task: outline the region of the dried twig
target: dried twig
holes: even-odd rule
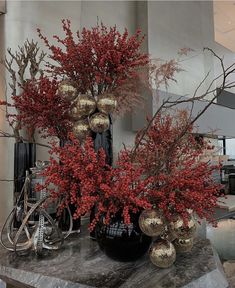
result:
[[[186,134],[188,130],[206,111],[222,93],[225,90],[230,88],[235,87],[235,81],[227,81],[228,77],[235,72],[235,63],[234,63],[226,68],[224,66],[223,59],[216,54],[212,49],[208,48],[203,49],[212,53],[219,61],[221,66],[222,72],[219,76],[215,77],[209,84],[205,92],[199,95],[197,95],[199,89],[209,76],[209,71],[206,75],[196,88],[194,93],[191,97],[183,99],[180,96],[177,100],[172,100],[169,98],[162,103],[146,126],[143,130],[141,136],[136,143],[132,151],[132,160],[134,159],[138,148],[146,135],[151,125],[159,114],[168,109],[173,108],[180,104],[187,103],[191,103],[191,107],[189,116],[188,121],[185,126],[185,127],[172,144],[169,148],[169,155],[174,145],[176,145],[181,138]],[[201,100],[208,101],[204,108],[200,111],[193,117],[192,117],[194,106],[197,101],[203,101]],[[217,79],[221,79],[222,83],[219,88],[211,88]],[[213,96],[211,100],[207,100],[208,95],[212,94]],[[174,72],[170,71],[171,78],[173,78],[173,73]],[[167,80],[167,76],[160,76]],[[176,72],[179,70],[175,70]]]
[[[39,51],[38,43],[32,40],[31,42],[27,39],[22,46],[18,46],[18,51],[14,52],[9,48],[7,50],[9,56],[10,56],[8,61],[7,57],[1,62],[7,70],[10,76],[11,82],[7,84],[11,89],[11,95],[16,96],[19,90],[24,89],[25,83],[29,80],[31,81],[42,75],[43,72],[40,66],[46,55],[43,51]],[[16,141],[20,141],[18,140],[21,139],[20,134],[21,124],[18,120],[13,123],[9,120],[9,115],[8,110],[6,104],[6,118],[14,133]],[[32,129],[32,135],[30,135],[30,142],[35,142],[34,137],[34,129]],[[5,96],[6,97],[6,101],[8,104],[7,97],[7,92]]]

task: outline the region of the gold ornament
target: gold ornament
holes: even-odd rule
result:
[[[153,237],[161,235],[164,231],[165,227],[165,222],[164,218],[160,212],[158,210],[154,209],[150,209],[150,210],[143,210],[139,218],[139,224],[140,228],[144,234]]]
[[[196,231],[196,223],[192,215],[191,217],[190,217],[186,226],[185,225],[183,219],[179,216],[178,216],[175,221],[171,222],[169,225],[169,230],[177,237],[175,238],[184,239],[188,239],[194,236],[194,235]]]
[[[193,246],[193,238],[188,238],[190,239],[175,239],[175,242],[174,240],[173,244],[177,252],[181,253],[190,252]]]
[[[91,130],[97,133],[101,133],[105,131],[109,128],[110,123],[109,116],[107,114],[101,113],[100,112],[92,115],[89,120]]]
[[[163,239],[167,240],[171,242],[175,240],[176,238],[176,236],[172,233],[166,225],[163,233],[162,233],[160,237]]]
[[[77,96],[77,90],[72,81],[67,79],[60,82],[58,86],[58,94],[69,101],[73,101]]]
[[[96,103],[95,99],[91,96],[83,94],[83,95],[78,96],[77,100],[76,101],[75,106],[77,110],[77,115],[80,115],[80,117],[87,116],[94,112],[96,108]]]
[[[158,239],[152,243],[149,251],[150,259],[153,264],[160,268],[167,268],[169,267],[175,262],[176,258],[176,251],[173,244],[167,240],[162,239]]]
[[[71,118],[71,121],[76,121],[82,118],[81,117],[81,116],[79,112],[78,111],[77,107],[75,106],[71,108],[68,113],[69,113],[69,117]]]
[[[97,105],[98,110],[101,112],[108,114],[113,113],[117,106],[117,101],[114,95],[110,93],[105,93],[105,94],[98,96]]]
[[[75,121],[73,128],[73,132],[75,136],[76,137],[80,139],[81,140],[85,139],[90,133],[91,131],[89,125],[88,120],[80,120],[76,122]]]

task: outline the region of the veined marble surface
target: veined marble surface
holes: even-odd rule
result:
[[[167,269],[160,269],[154,266],[150,261],[147,255],[135,262],[130,262],[124,263],[111,260],[101,252],[96,242],[90,239],[87,233],[81,233],[65,241],[64,247],[59,251],[52,251],[40,259],[33,254],[25,256],[19,256],[0,248],[0,278],[19,287],[62,288],[84,288],[88,287],[105,288],[180,288],[224,288],[229,286],[223,272],[223,270],[219,259],[208,240],[197,240],[192,251],[186,254],[178,255],[175,264],[171,267]]]

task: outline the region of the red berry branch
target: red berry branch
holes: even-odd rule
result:
[[[41,76],[39,80],[29,81],[25,84],[23,91],[20,96],[12,96],[13,101],[18,113],[15,117],[26,129],[30,129],[33,125],[44,137],[49,136],[56,136],[60,139],[66,139],[68,133],[72,127],[68,113],[71,104],[57,93],[58,83],[55,79],[50,80],[47,76]]]
[[[193,126],[188,126],[188,114],[182,111],[174,116],[160,114],[155,118],[136,151],[135,161],[142,169],[149,186],[148,195],[149,200],[153,205],[162,210],[164,215],[168,220],[172,220],[175,214],[180,214],[183,219],[187,220],[189,214],[187,209],[191,209],[201,218],[212,220],[213,210],[215,208],[221,185],[215,183],[212,176],[214,172],[218,171],[220,167],[211,165],[211,163],[201,161],[205,151],[213,149],[205,142],[196,140],[193,134]],[[183,130],[185,135],[179,137]],[[137,135],[137,143],[140,135]],[[130,154],[132,157],[132,150]]]
[[[161,210],[167,220],[172,221],[177,213],[187,222],[189,215],[189,208],[201,218],[211,221],[216,204],[220,186],[213,181],[213,172],[220,168],[201,161],[201,157],[210,147],[204,141],[198,142],[192,134],[192,126],[187,132],[172,148],[172,144],[187,124],[187,114],[181,113],[175,118],[168,115],[159,115],[153,122],[144,139],[139,145],[134,162],[132,158],[132,151],[127,149],[121,151],[115,168],[105,164],[105,152],[101,149],[97,155],[94,149],[92,139],[88,138],[84,146],[79,145],[78,141],[70,134],[70,142],[63,147],[53,146],[51,153],[57,158],[51,158],[51,163],[44,173],[47,178],[46,183],[47,188],[52,184],[58,188],[51,190],[52,197],[61,200],[60,211],[70,204],[74,204],[77,210],[73,216],[77,218],[89,211],[95,204],[96,208],[96,215],[89,228],[93,229],[102,216],[107,224],[116,213],[122,213],[126,224],[130,224],[130,213],[135,213],[144,209],[155,207]]]
[[[53,63],[48,63],[48,68],[51,73],[71,79],[77,84],[78,92],[82,94],[87,93],[96,96],[106,91],[114,91],[124,85],[126,89],[128,83],[132,82],[133,79],[138,78],[138,73],[137,69],[142,67],[149,63],[149,59],[148,55],[141,52],[140,49],[143,39],[139,30],[134,35],[130,36],[126,28],[123,34],[119,32],[116,26],[108,28],[102,23],[90,29],[83,28],[81,32],[77,32],[75,37],[71,29],[71,24],[69,20],[62,20],[62,26],[66,36],[62,39],[58,36],[54,36],[58,43],[58,46],[50,44],[47,38],[38,30],[39,35],[51,52],[49,56]],[[125,110],[133,106],[133,97],[128,97],[124,100],[125,95],[117,92],[115,95],[118,101],[119,106],[118,110]],[[133,96],[138,98],[140,95],[136,93]]]
[[[4,60],[0,61],[0,63],[4,65],[10,77],[10,81],[8,85],[11,90],[10,97],[19,97],[23,89],[24,91],[25,84],[29,81],[33,81],[39,78],[42,73],[42,63],[46,55],[43,51],[40,51],[39,47],[37,42],[26,40],[22,46],[19,46],[18,50],[14,54],[10,48],[7,49],[9,60],[7,56]],[[6,119],[13,131],[13,136],[5,136],[9,134],[1,131],[0,134],[3,137],[15,137],[16,141],[20,143],[24,139],[21,134],[22,124],[16,116],[16,114],[19,112],[15,110],[14,102],[12,106],[12,99],[8,101],[7,92],[6,90],[5,101],[0,101],[0,106],[5,106],[6,115]],[[27,132],[29,132],[27,135],[28,141],[34,142],[34,131],[35,127],[31,125]]]
[[[145,197],[145,192],[146,188],[142,176],[142,169],[134,167],[131,163],[126,161],[127,154],[122,152],[121,157],[117,164],[117,168],[113,168],[105,163],[105,153],[102,149],[97,153],[95,152],[92,139],[88,138],[83,147],[80,145],[79,141],[70,134],[70,141],[63,147],[58,147],[54,144],[51,153],[53,156],[50,160],[50,166],[44,172],[46,179],[45,186],[51,193],[52,198],[56,199],[60,199],[60,203],[59,211],[61,211],[70,204],[74,204],[76,208],[76,212],[73,216],[77,218],[88,212],[96,205],[97,210],[95,218],[91,224],[90,229],[94,228],[97,221],[99,221],[101,216],[105,216],[106,223],[110,222],[110,218],[118,212],[122,211],[126,223],[130,222],[129,212],[138,212],[142,208],[149,208],[150,205]],[[52,183],[56,188],[50,189]],[[39,186],[38,189],[43,188]]]

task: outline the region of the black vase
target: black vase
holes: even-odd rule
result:
[[[109,129],[102,133],[93,133],[92,137],[94,142],[94,148],[97,153],[101,147],[102,148],[103,148],[105,152],[106,156],[106,163],[110,165],[112,165],[113,161],[113,148],[112,129],[112,120],[110,115],[109,117],[110,121],[110,125]],[[96,211],[96,207],[95,206],[91,209],[90,216],[90,223],[94,219]],[[90,236],[94,241],[96,237],[94,229],[91,233],[90,231]]]
[[[30,168],[31,168],[35,166],[36,158],[36,144],[32,143],[16,142],[14,146],[14,202],[15,204],[18,199],[19,195],[23,187],[25,179],[26,171],[30,172]],[[15,217],[14,218],[14,224],[13,224],[15,228],[19,228],[21,224],[21,220],[19,218]],[[23,209],[20,205],[18,210]],[[19,200],[23,201],[23,198]]]
[[[93,133],[92,137],[94,142],[94,148],[97,153],[100,148],[103,148],[105,152],[106,156],[106,163],[110,165],[112,165],[113,161],[113,156],[112,137],[112,121],[110,116],[110,125],[109,129],[102,133]]]
[[[134,261],[144,255],[148,250],[152,240],[149,236],[145,235],[140,229],[138,222],[139,214],[131,214],[131,224],[128,225],[124,224],[123,218],[120,213],[111,219],[111,223],[108,225],[104,225],[101,220],[97,225],[95,230],[96,234],[96,239],[98,243],[100,248],[106,255],[115,260],[127,262],[128,261]]]
[[[14,189],[15,195],[20,192],[24,184],[26,171],[35,166],[36,158],[36,144],[34,143],[30,143],[16,142],[14,148]]]

